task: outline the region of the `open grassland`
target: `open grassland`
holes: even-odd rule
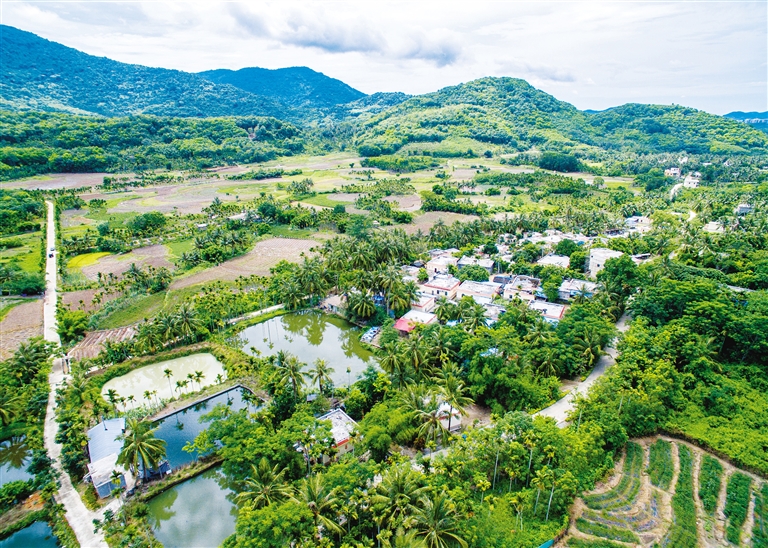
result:
[[[737,470],[701,449],[685,442],[657,437],[627,443],[624,458],[618,462],[614,475],[592,492],[584,494],[574,505],[572,524],[567,536],[558,546],[586,547],[651,546],[674,548],[694,548],[700,546],[744,546],[765,547],[765,516],[761,488],[768,496],[767,484],[751,474]],[[723,479],[724,471],[731,471],[728,479]],[[754,503],[750,505],[751,492],[755,494]]]
[[[112,329],[132,325],[152,317],[165,310],[170,310],[177,306],[182,300],[195,294],[199,288],[195,287],[187,287],[178,289],[161,292],[149,295],[136,295],[129,298],[116,301],[112,307],[107,307],[109,312],[99,317],[96,325],[97,329]]]
[[[67,268],[74,270],[82,270],[82,268],[96,264],[101,259],[110,255],[112,255],[108,252],[96,252],[92,253],[88,253],[79,255],[71,258],[67,263]]]
[[[41,245],[42,232],[38,231],[4,238],[0,241],[0,264],[14,264],[24,271],[30,273],[40,273]],[[13,247],[7,247],[3,242],[8,242],[12,243]]]

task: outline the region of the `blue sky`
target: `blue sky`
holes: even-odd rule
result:
[[[124,62],[194,71],[222,68],[307,66],[342,80],[363,92],[392,91],[423,93],[488,75],[522,77],[537,87],[583,109],[602,109],[629,102],[681,104],[721,114],[736,110],[768,110],[768,4],[765,0],[709,2],[546,2],[497,1],[321,2],[282,0],[278,2],[155,2],[1,1],[2,22],[95,55],[105,56]]]

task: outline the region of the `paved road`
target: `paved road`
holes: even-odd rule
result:
[[[539,415],[553,417],[561,429],[568,424],[567,418],[575,406],[575,397],[580,394],[582,395],[586,394],[590,387],[614,364],[618,353],[613,343],[604,349],[606,353],[599,359],[597,364],[587,378],[576,386],[571,392],[550,406],[534,414],[534,416]],[[619,320],[616,325],[619,332],[626,332],[628,328],[628,318],[625,313]]]
[[[83,548],[107,548],[107,544],[102,533],[94,534],[93,529],[93,519],[103,519],[103,512],[110,507],[115,512],[120,502],[116,500],[99,512],[92,512],[87,509],[71,482],[68,474],[62,469],[60,459],[62,448],[54,439],[59,425],[55,422],[55,391],[66,379],[60,359],[55,359],[52,372],[49,376],[50,391],[45,421],[44,434],[45,446],[49,456],[53,461],[54,468],[59,473],[60,485],[56,500],[64,505],[67,521],[75,533],[78,541]],[[60,339],[57,331],[56,318],[57,290],[57,260],[58,250],[53,257],[48,257],[46,265],[46,291],[44,301],[44,338],[60,346]],[[49,254],[56,241],[55,228],[54,207],[51,202],[46,202],[48,210],[46,250]]]

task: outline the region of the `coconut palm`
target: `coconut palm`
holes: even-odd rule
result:
[[[363,319],[369,318],[375,313],[376,309],[369,292],[354,291],[349,294],[348,299],[348,309],[357,317]]]
[[[7,426],[16,418],[18,411],[18,405],[20,401],[20,396],[17,394],[12,394],[7,391],[3,391],[0,395],[0,422],[3,426]]]
[[[167,378],[169,383],[170,397],[173,398],[173,388],[171,384],[171,378],[173,377],[173,373],[171,369],[167,368],[163,370],[163,374],[165,378]],[[177,385],[178,387],[178,382]]]
[[[584,333],[574,341],[573,348],[582,359],[582,370],[590,369],[596,364],[600,357],[604,353],[601,347],[599,335],[595,329],[586,328]]]
[[[262,508],[276,502],[281,502],[290,498],[291,492],[290,485],[285,481],[286,468],[280,469],[278,464],[271,468],[268,461],[264,456],[257,465],[252,465],[252,473],[245,481],[245,490],[237,495],[238,501],[250,501],[253,507],[257,509]]]
[[[294,398],[298,399],[300,389],[304,386],[306,374],[302,370],[304,365],[296,357],[291,354],[280,351],[278,353],[275,367],[280,381],[291,386]]]
[[[426,487],[421,485],[417,474],[411,467],[410,463],[406,462],[389,468],[383,473],[381,481],[371,496],[370,500],[375,512],[379,512],[384,526],[388,529],[393,530],[409,525],[408,520],[414,515],[418,508],[419,498],[426,492]]]
[[[189,341],[201,330],[202,326],[201,322],[196,311],[191,303],[187,302],[182,304],[177,310],[173,316],[174,327],[174,331],[182,340]]]
[[[328,365],[326,361],[318,358],[314,361],[313,365],[308,372],[310,381],[313,383],[317,383],[319,392],[322,394],[326,385],[333,383],[330,375],[334,372],[334,369]]]
[[[335,490],[329,489],[325,482],[323,475],[318,473],[301,481],[297,490],[291,499],[294,503],[306,506],[313,515],[317,542],[321,539],[323,530],[338,534],[343,533],[343,529],[339,526],[335,514],[335,508],[340,502],[336,495]]]
[[[140,465],[145,477],[149,470],[156,468],[166,455],[166,441],[155,437],[156,428],[152,428],[151,423],[129,418],[126,424],[126,432],[118,438],[123,441],[123,446],[118,456],[117,463],[123,466],[128,466],[136,476]]]
[[[107,394],[107,399],[112,406],[116,415],[117,412],[117,404],[119,401],[119,395],[115,389],[108,389]]]
[[[199,389],[202,389],[202,380],[204,379],[205,375],[202,371],[195,371],[193,375],[193,376],[194,381],[198,384]]]
[[[467,542],[459,535],[458,518],[454,504],[443,492],[427,494],[421,498],[421,506],[414,511],[414,526],[418,538],[422,539],[426,548],[449,548],[457,545],[463,548],[467,547]]]

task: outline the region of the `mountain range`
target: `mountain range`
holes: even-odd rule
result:
[[[0,24],[0,109],[11,111],[45,111],[108,116],[156,115],[181,117],[266,116],[288,121],[305,128],[318,127],[344,136],[364,155],[425,151],[452,156],[464,147],[495,146],[510,150],[528,150],[532,147],[571,151],[580,149],[626,150],[638,152],[714,152],[731,153],[768,152],[768,135],[740,122],[739,112],[723,117],[680,106],[629,104],[601,111],[582,111],[515,78],[483,78],[414,97],[399,93],[378,93],[367,95],[338,80],[302,66],[272,70],[254,67],[235,70],[220,69],[196,73],[134,65],[90,55],[15,28]]]

